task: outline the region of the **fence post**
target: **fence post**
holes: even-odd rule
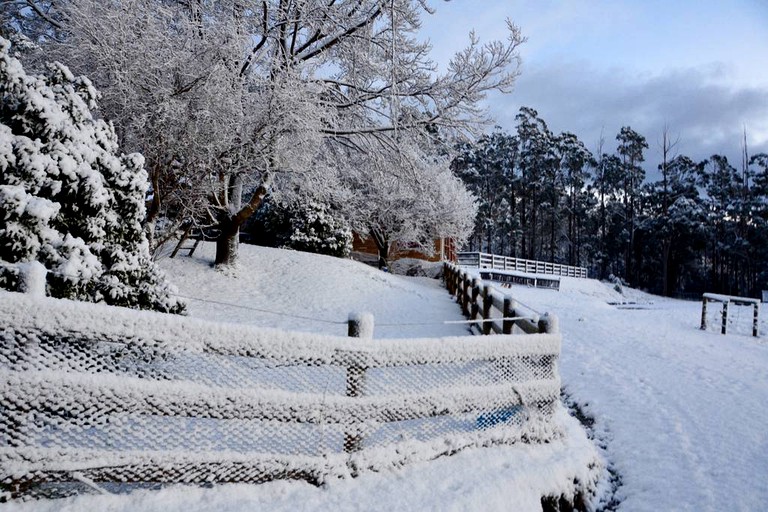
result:
[[[759,311],[759,303],[755,303],[754,306],[753,327],[752,333],[753,337],[758,337],[758,333]]]
[[[460,278],[460,283],[459,302],[461,306],[463,314],[467,317],[469,315],[468,300],[467,296],[468,290],[468,277],[466,273],[463,273]]]
[[[514,317],[515,313],[515,305],[513,300],[510,296],[506,295],[503,302],[503,318],[505,318],[502,322],[502,334],[511,334],[514,323],[514,321],[507,319]]]
[[[34,296],[41,297],[46,297],[46,280],[47,270],[43,264],[37,261],[30,261],[19,265],[20,275],[20,292]]]
[[[539,333],[559,333],[559,322],[556,316],[548,312],[539,318],[538,323]]]
[[[354,312],[349,314],[348,321],[348,336],[369,339],[373,339],[374,322],[374,318],[372,314],[368,313],[356,313]],[[358,363],[351,363],[347,368],[346,383],[346,396],[351,397],[358,397],[362,395],[365,377],[365,368]],[[344,450],[348,453],[359,451],[362,447],[362,434],[358,429],[350,432],[345,432],[344,446]]]
[[[471,304],[470,305],[471,313],[470,320],[474,320],[478,317],[480,310],[480,306],[478,302],[478,298],[480,294],[480,279],[476,278],[472,280]]]
[[[728,302],[727,300],[723,302],[722,313],[722,321],[721,332],[724,336],[725,335],[727,330],[727,324],[728,306]]]
[[[706,297],[702,297],[702,306],[701,325],[700,329],[702,330],[706,330],[707,326],[707,321],[706,317],[707,311],[707,305],[708,301]]]
[[[452,287],[451,285],[452,294],[454,297],[458,297],[458,281],[459,271],[458,267],[452,269],[451,280],[452,278]]]
[[[483,290],[483,310],[482,315],[485,322],[483,323],[482,330],[484,335],[490,335],[492,329],[492,325],[490,321],[491,315],[490,316],[492,304],[491,287],[486,285]]]

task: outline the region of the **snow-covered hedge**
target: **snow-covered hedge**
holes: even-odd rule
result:
[[[72,480],[73,474],[93,480],[206,482],[259,481],[275,478],[302,478],[317,481],[429,459],[468,447],[517,442],[546,442],[563,435],[554,413],[559,407],[559,334],[399,340],[347,338],[213,323],[170,315],[0,292],[0,323],[4,326],[0,348],[0,440],[0,483],[11,486],[34,482]]]
[[[0,287],[14,291],[20,285],[19,263],[39,261],[49,270],[47,284],[49,295],[137,308],[181,312],[184,306],[172,296],[169,285],[151,260],[147,240],[141,225],[144,218],[147,175],[143,167],[143,158],[140,154],[120,155],[116,134],[111,124],[91,116],[99,95],[87,78],[74,76],[63,64],[49,64],[47,76],[30,76],[10,53],[10,43],[0,37],[0,222]]]

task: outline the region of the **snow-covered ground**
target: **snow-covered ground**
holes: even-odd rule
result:
[[[743,335],[699,331],[700,303],[666,300],[627,290],[622,296],[605,283],[563,277],[560,292],[516,286],[502,290],[536,310],[557,313],[563,337],[561,371],[566,392],[595,418],[595,431],[622,483],[617,492],[621,510],[762,510],[768,500],[768,341]],[[318,488],[302,482],[276,482],[259,485],[228,485],[206,489],[175,486],[159,491],[139,491],[127,496],[83,496],[66,500],[0,505],[23,510],[292,510],[536,510],[539,505],[535,497],[553,490],[547,483],[562,480],[562,471],[579,458],[588,460],[592,449],[575,420],[565,422],[569,432],[565,442],[541,446],[522,445],[468,450],[457,455],[381,473],[371,473]],[[243,322],[289,329],[344,334],[349,311],[371,311],[376,318],[375,337],[464,335],[466,326],[441,322],[461,319],[459,310],[437,280],[393,276],[354,262],[271,249],[243,247],[238,275],[225,275],[211,271],[212,246],[206,246],[193,257],[161,261],[182,295],[207,301],[189,300],[190,315],[220,321]],[[735,313],[736,327],[748,333],[751,314],[747,309]],[[620,309],[607,302],[633,301],[645,309]]]
[[[354,261],[287,250],[241,245],[239,271],[227,275],[210,269],[214,256],[214,244],[201,244],[192,257],[162,258],[161,265],[182,296],[186,298],[190,316],[222,322],[244,323],[267,327],[341,335],[347,335],[347,320],[351,312],[371,312],[375,317],[374,337],[379,338],[405,338],[467,335],[466,324],[442,324],[444,320],[463,320],[440,281],[422,277],[417,278],[388,274]]]
[[[624,297],[607,285],[592,281],[563,278],[560,292],[522,288],[509,290],[534,308],[552,310],[559,315],[563,337],[561,373],[566,390],[576,401],[589,404],[585,409],[597,419],[596,429],[608,444],[608,455],[624,481],[618,493],[622,501],[621,510],[700,510],[758,511],[768,507],[768,341],[747,335],[751,332],[752,309],[731,307],[732,331],[738,334],[719,335],[719,323],[707,331],[700,331],[701,303],[665,299],[627,290]],[[606,303],[623,300],[636,302],[645,309],[620,309]],[[768,334],[764,321],[761,331]]]

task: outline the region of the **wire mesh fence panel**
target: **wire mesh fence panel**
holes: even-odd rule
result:
[[[552,417],[559,397],[559,334],[541,334],[434,339],[382,340],[347,338],[218,324],[180,317],[0,292],[0,433],[0,484],[14,494],[36,489],[69,489],[75,481],[142,484],[161,482],[258,482],[278,478],[300,478],[316,482],[449,454],[467,447],[516,442],[546,442],[563,434]]]

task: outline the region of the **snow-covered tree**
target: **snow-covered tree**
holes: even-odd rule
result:
[[[47,76],[30,76],[10,53],[10,42],[0,38],[0,219],[0,287],[15,290],[19,280],[19,264],[39,260],[48,270],[48,293],[53,296],[104,302],[115,305],[180,313],[184,307],[172,295],[168,284],[153,263],[141,224],[145,214],[144,199],[148,183],[140,154],[119,155],[117,138],[111,124],[92,118],[98,94],[87,78],[74,76],[64,65],[57,63],[49,65]]]
[[[394,242],[418,246],[427,253],[432,253],[435,239],[454,238],[459,246],[471,235],[477,213],[476,199],[466,188],[461,180],[452,173],[447,157],[438,158],[423,150],[421,146],[410,140],[401,142],[400,146],[388,153],[373,153],[349,162],[349,169],[342,169],[348,196],[343,204],[354,228],[359,232],[370,234],[379,249],[379,267],[388,266],[389,252]]]
[[[508,40],[482,44],[473,34],[466,49],[456,54],[445,73],[438,73],[428,57],[429,45],[416,38],[421,16],[430,10],[425,0],[309,0],[298,2],[275,0],[209,2],[201,0],[82,0],[57,2],[48,12],[66,29],[65,36],[45,46],[80,72],[86,72],[104,92],[105,115],[113,119],[129,148],[145,153],[152,182],[150,220],[159,212],[167,217],[217,224],[221,235],[217,245],[217,265],[235,261],[239,227],[257,210],[267,192],[278,196],[298,181],[313,180],[312,196],[326,199],[338,191],[336,162],[321,155],[338,145],[361,158],[381,159],[396,147],[402,130],[422,130],[436,126],[449,136],[474,133],[489,119],[479,103],[489,90],[508,90],[517,76],[518,47],[524,39],[511,23]]]
[[[484,136],[475,142],[462,143],[452,165],[458,175],[478,200],[478,214],[474,234],[471,241],[472,246],[482,251],[498,254],[516,255],[515,251],[518,244],[519,222],[517,215],[517,206],[519,187],[519,176],[516,172],[516,139],[497,128],[489,135]]]

